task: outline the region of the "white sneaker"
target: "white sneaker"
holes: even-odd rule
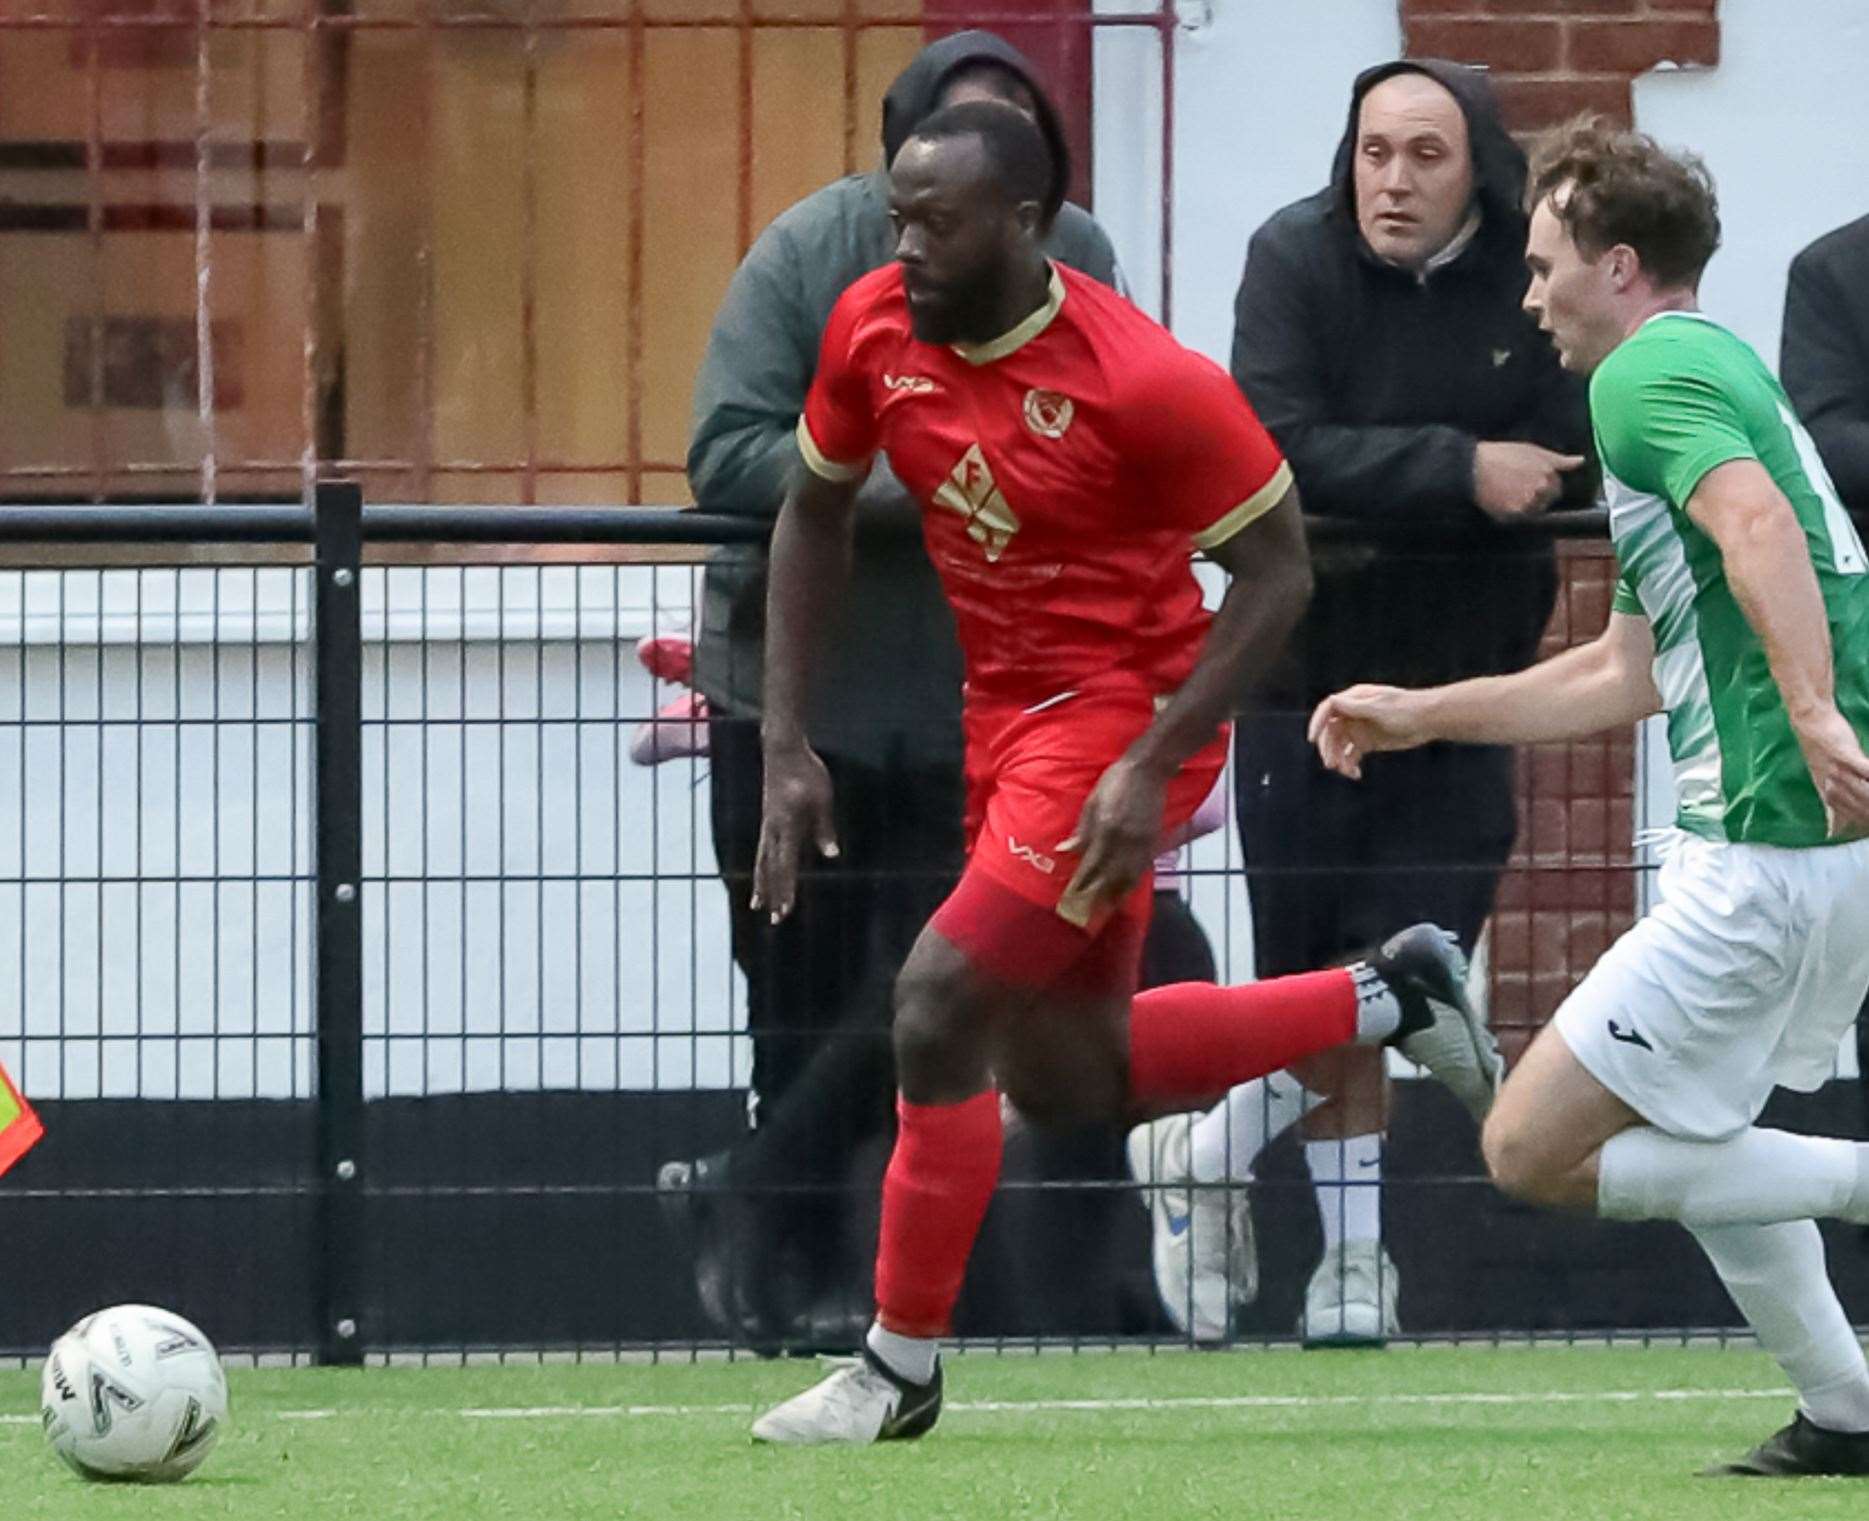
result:
[[[1400,1330],[1397,1311],[1398,1273],[1386,1250],[1375,1240],[1344,1241],[1326,1255],[1310,1279],[1298,1329],[1305,1346],[1380,1346]]]
[[[1189,1138],[1195,1114],[1177,1114],[1134,1128],[1125,1141],[1129,1170],[1141,1188],[1141,1201],[1150,1212],[1152,1268],[1158,1294],[1173,1325],[1196,1342],[1222,1342],[1230,1335],[1233,1305],[1250,1303],[1257,1293],[1258,1267],[1247,1190],[1192,1182]]]
[[[827,1359],[835,1370],[811,1388],[766,1412],[755,1421],[750,1432],[755,1441],[787,1445],[866,1444],[879,1441],[916,1439],[935,1425],[941,1409],[943,1378],[938,1362],[933,1380],[923,1386],[901,1379],[865,1348],[863,1355],[849,1359]]]

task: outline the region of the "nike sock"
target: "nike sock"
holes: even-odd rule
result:
[[[1869,1170],[1869,1145],[1834,1138],[1806,1136],[1754,1127],[1720,1143],[1685,1140],[1649,1127],[1636,1127],[1613,1136],[1599,1152],[1598,1209],[1602,1217],[1616,1219],[1671,1218],[1696,1229],[1704,1225],[1761,1224],[1827,1217],[1869,1224],[1869,1191],[1863,1174]]]
[[[933,1379],[938,1360],[939,1339],[905,1336],[888,1330],[879,1322],[873,1322],[867,1334],[866,1343],[872,1353],[902,1379],[915,1384],[927,1384]]]
[[[1693,1232],[1740,1311],[1799,1392],[1801,1409],[1809,1420],[1832,1431],[1869,1431],[1869,1369],[1852,1327],[1826,1274],[1821,1235],[1813,1219],[1765,1225],[1735,1224],[1694,1227]]]
[[[1380,1239],[1380,1198],[1382,1137],[1378,1132],[1339,1139],[1307,1140],[1303,1150],[1311,1174],[1324,1234],[1325,1255],[1347,1241],[1376,1241]]]
[[[1351,969],[1335,969],[1232,986],[1198,983],[1173,984],[1136,994],[1130,1009],[1130,1096],[1143,1106],[1202,1102],[1243,1082],[1279,1070],[1304,1057],[1359,1038],[1359,998]]]
[[[1190,1129],[1190,1167],[1194,1180],[1205,1183],[1250,1181],[1254,1161],[1269,1142],[1284,1131],[1319,1100],[1288,1074],[1280,1073],[1233,1087],[1222,1102],[1195,1120]]]
[[[958,1104],[922,1105],[898,1099],[899,1134],[884,1179],[875,1284],[878,1323],[902,1337],[921,1339],[938,1338],[948,1331],[971,1251],[995,1187],[1001,1163],[1002,1135],[998,1093],[990,1088]]]

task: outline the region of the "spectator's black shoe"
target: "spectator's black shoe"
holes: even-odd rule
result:
[[[764,1357],[777,1357],[784,1348],[786,1316],[776,1304],[766,1303],[776,1290],[776,1277],[761,1270],[762,1258],[748,1200],[732,1186],[730,1153],[724,1150],[690,1160],[676,1160],[664,1164],[657,1174],[658,1200],[674,1234],[687,1248],[693,1268],[697,1298],[705,1318],[724,1336]]]
[[[1792,1477],[1801,1476],[1869,1476],[1869,1432],[1840,1432],[1817,1426],[1799,1412],[1792,1421],[1741,1459],[1703,1469],[1702,1476]]]
[[[1401,1006],[1401,1025],[1388,1041],[1411,1060],[1427,1069],[1465,1104],[1478,1122],[1485,1121],[1503,1078],[1503,1062],[1492,1033],[1466,995],[1467,962],[1453,934],[1425,922],[1398,932],[1364,963],[1396,997]]]

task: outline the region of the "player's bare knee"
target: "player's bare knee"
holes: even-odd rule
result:
[[[1482,1154],[1492,1183],[1508,1196],[1525,1202],[1542,1203],[1556,1175],[1542,1150],[1522,1127],[1495,1111],[1483,1127],[1481,1139]]]
[[[974,982],[964,961],[954,954],[925,954],[918,948],[901,970],[895,983],[893,1041],[900,1085],[910,1101],[939,1102],[976,1091],[984,1074],[983,1019]]]

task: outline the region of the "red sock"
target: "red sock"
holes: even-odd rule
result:
[[[933,1338],[947,1333],[973,1245],[997,1182],[1001,1162],[1002,1140],[998,1093],[991,1089],[955,1105],[918,1105],[898,1098],[899,1133],[885,1177],[875,1282],[878,1318],[884,1328],[905,1336]]]
[[[1139,993],[1131,1003],[1129,1093],[1138,1103],[1199,1102],[1314,1053],[1349,1042],[1356,1034],[1358,1001],[1353,975],[1346,969],[1334,969],[1233,986],[1198,983],[1173,984]]]

